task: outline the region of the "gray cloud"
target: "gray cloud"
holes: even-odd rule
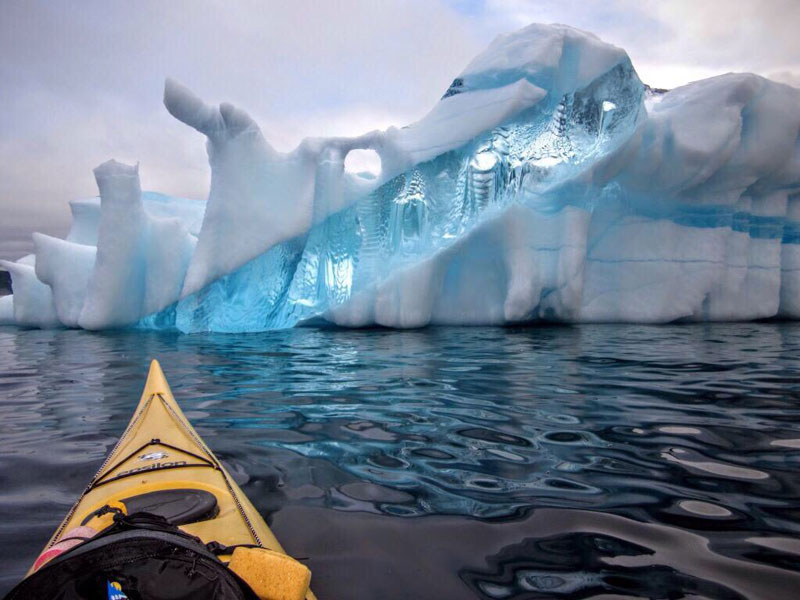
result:
[[[171,118],[160,103],[164,78],[174,76],[210,102],[230,101],[245,108],[258,120],[272,145],[287,151],[308,135],[355,135],[371,129],[405,124],[422,116],[435,102],[457,72],[496,35],[534,21],[567,23],[590,30],[627,50],[645,80],[665,87],[728,70],[751,70],[797,84],[800,47],[792,29],[800,20],[800,4],[794,0],[685,1],[623,0],[592,2],[573,0],[488,0],[484,1],[364,0],[270,2],[205,0],[90,1],[86,2],[6,0],[0,4],[0,215],[0,258],[15,258],[26,251],[31,230],[63,234],[69,221],[68,200],[96,194],[91,168],[110,158],[139,163],[144,187],[176,195],[205,197],[209,176],[202,136]]]
[[[238,2],[234,5],[218,1],[69,2],[56,0],[47,2],[5,2],[0,5],[0,101],[0,206],[5,224],[28,229],[63,229],[69,218],[67,200],[96,194],[91,168],[111,157],[141,164],[143,187],[177,195],[205,197],[209,179],[203,137],[170,117],[161,103],[164,78],[172,75],[211,102],[230,101],[246,108],[261,123],[265,134],[276,147],[287,151],[308,135],[351,134],[417,119],[440,96],[452,77],[480,47],[468,34],[460,16],[448,6],[418,1],[359,2],[348,0],[331,3],[303,0],[290,3]]]

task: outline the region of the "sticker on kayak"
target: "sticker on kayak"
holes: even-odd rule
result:
[[[173,461],[171,462],[159,462],[119,472],[115,478],[119,478],[129,476],[134,474],[147,472],[162,469],[166,469],[186,466],[188,465],[187,461]],[[198,466],[209,466],[205,464],[201,464]],[[190,465],[194,467],[199,465]]]
[[[121,585],[117,582],[113,582],[107,581],[107,588],[108,600],[129,600],[127,595],[122,591]]]
[[[139,460],[144,461],[159,460],[167,457],[169,455],[165,452],[154,452],[145,454],[138,456]]]

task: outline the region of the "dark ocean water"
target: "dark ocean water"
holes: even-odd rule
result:
[[[616,325],[506,329],[444,328],[415,331],[298,329],[250,335],[183,335],[134,332],[26,331],[0,328],[0,594],[21,577],[125,427],[139,398],[150,358],[159,358],[180,404],[207,442],[229,468],[291,554],[307,558],[320,599],[645,598],[779,599],[800,597],[800,325],[763,323],[653,327]]]

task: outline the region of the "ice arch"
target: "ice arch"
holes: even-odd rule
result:
[[[175,81],[165,83],[164,103],[170,114],[207,136],[212,179],[208,201],[199,202],[140,191],[137,168],[110,161],[95,170],[101,198],[72,202],[73,226],[65,241],[36,234],[36,255],[5,265],[12,274],[15,296],[0,299],[0,322],[34,326],[178,328],[183,331],[254,331],[324,319],[346,326],[416,327],[431,324],[498,324],[536,320],[664,322],[678,320],[717,320],[800,317],[800,91],[750,74],[728,74],[663,93],[647,89],[640,81],[625,52],[589,34],[564,26],[533,25],[496,40],[455,78],[429,114],[410,126],[371,132],[355,138],[308,138],[289,154],[275,151],[246,112],[230,105],[210,106]],[[348,154],[373,151],[381,163],[373,178],[347,168]]]

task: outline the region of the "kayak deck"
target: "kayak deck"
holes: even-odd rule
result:
[[[279,552],[285,552],[264,520],[184,416],[173,396],[158,362],[153,360],[140,402],[127,428],[92,480],[45,547],[50,548],[72,529],[82,525],[96,511],[105,505],[124,506],[123,500],[148,493],[179,489],[207,491],[216,498],[218,513],[212,518],[179,526],[182,530],[207,542],[216,541],[226,546],[253,544]],[[314,594],[309,590],[306,600],[314,600]]]

